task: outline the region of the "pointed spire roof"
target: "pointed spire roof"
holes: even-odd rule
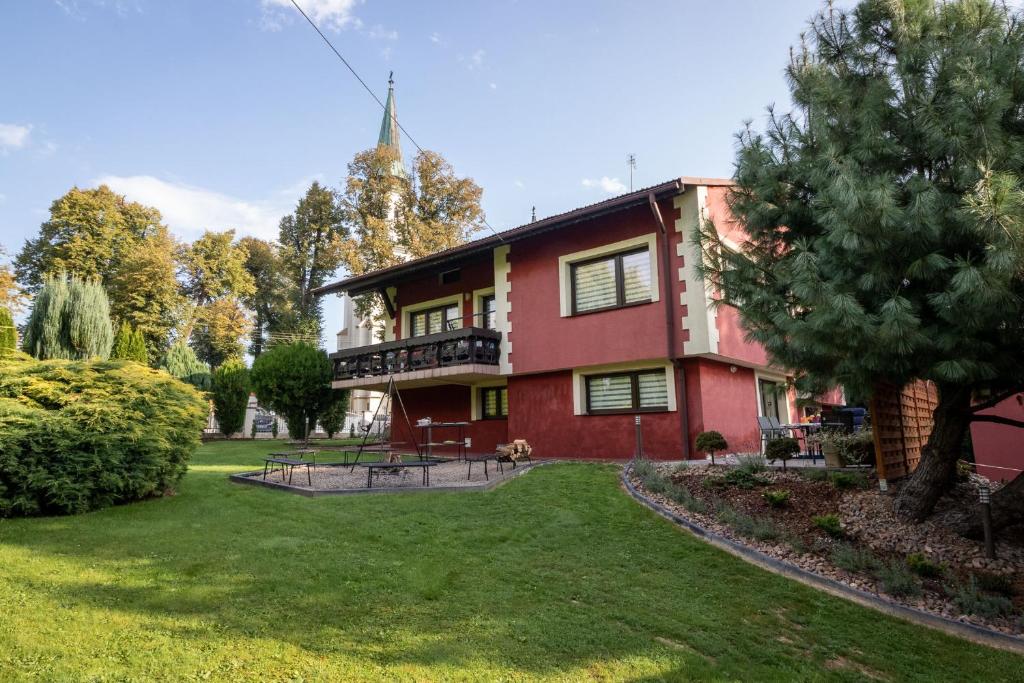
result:
[[[400,154],[401,150],[400,145],[400,139],[394,95],[394,88],[393,71],[389,76],[389,85],[384,114],[381,126],[378,142],[378,146],[387,146],[395,148]]]

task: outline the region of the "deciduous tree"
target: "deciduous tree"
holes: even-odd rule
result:
[[[1016,13],[1002,4],[979,0],[925,1],[864,0],[849,12],[828,8],[814,19],[804,45],[793,54],[787,73],[796,110],[789,114],[770,113],[766,133],[741,133],[731,208],[750,237],[737,251],[721,241],[713,225],[704,224],[696,236],[705,251],[704,276],[721,291],[723,303],[739,308],[748,337],[764,345],[776,363],[799,371],[799,387],[813,391],[838,381],[862,396],[882,380],[900,385],[914,378],[934,380],[940,392],[934,427],[916,471],[900,490],[896,509],[909,519],[923,520],[955,478],[955,466],[969,423],[984,418],[978,408],[1024,388],[1024,91],[1020,67],[1024,53],[1024,26]],[[993,498],[1002,523],[1024,519],[1024,478],[1019,478]]]
[[[254,317],[249,351],[254,357],[258,357],[266,347],[268,333],[281,327],[282,323],[289,315],[290,308],[283,268],[276,244],[253,237],[243,237],[238,243],[246,252],[245,268],[252,278],[255,286],[253,293],[243,298],[243,302],[252,312]]]
[[[214,368],[230,359],[240,359],[244,353],[244,339],[250,329],[250,323],[240,302],[234,296],[227,296],[212,301],[197,309],[195,323],[192,330],[191,343],[199,358]]]

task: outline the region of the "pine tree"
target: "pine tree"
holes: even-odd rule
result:
[[[950,1],[864,0],[849,13],[829,7],[814,19],[804,45],[794,53],[787,71],[796,112],[770,115],[766,133],[747,130],[740,135],[731,210],[750,237],[737,251],[723,241],[709,221],[694,235],[704,251],[704,277],[720,291],[723,304],[738,307],[749,338],[764,345],[775,363],[798,370],[800,388],[814,391],[839,382],[858,395],[868,395],[880,381],[901,385],[915,378],[934,380],[940,393],[934,428],[916,472],[901,488],[896,509],[908,519],[923,519],[951,484],[969,422],[994,419],[977,411],[1024,388],[1024,93],[1019,66],[1024,55],[1024,23],[1001,3],[973,0]],[[1024,477],[998,492],[997,524],[1024,519]]]
[[[132,360],[144,364],[148,362],[146,342],[140,331],[134,329],[126,322],[122,322],[115,337],[111,353],[111,358]]]
[[[113,334],[107,297],[101,284],[94,280],[82,280],[76,277],[62,274],[45,278],[35,299],[27,325],[23,347],[25,351],[40,359],[105,359],[109,357],[113,340]]]
[[[149,363],[147,341],[141,330],[137,329],[133,329],[131,335],[129,346],[129,358],[143,364]]]
[[[0,354],[6,353],[17,349],[17,331],[10,310],[4,306],[0,306]]]

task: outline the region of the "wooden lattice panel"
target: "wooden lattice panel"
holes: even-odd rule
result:
[[[900,478],[913,472],[921,458],[921,453],[933,428],[933,412],[937,402],[937,392],[933,383],[917,380],[900,389],[891,385],[879,385],[872,400],[872,423],[875,436],[876,463],[881,477],[891,480]]]

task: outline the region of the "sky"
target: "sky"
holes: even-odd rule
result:
[[[681,176],[728,176],[732,174],[736,134],[747,120],[762,128],[767,104],[789,108],[784,72],[789,50],[821,4],[818,0],[698,2],[694,0],[409,2],[370,0],[297,0],[382,101],[393,69],[399,121],[421,147],[437,151],[482,187],[487,221],[499,231],[529,222],[533,206],[541,218],[629,191],[628,154],[636,155],[635,188]],[[159,208],[170,230],[182,240],[194,240],[205,228],[275,239],[278,223],[314,179],[340,189],[352,156],[375,145],[383,112],[287,0],[9,0],[0,8],[0,243],[13,256],[47,217],[49,204],[72,187],[107,185],[131,199]],[[325,346],[331,352],[340,322],[339,303],[332,297],[325,302]],[[416,151],[407,137],[402,143],[407,162]]]

